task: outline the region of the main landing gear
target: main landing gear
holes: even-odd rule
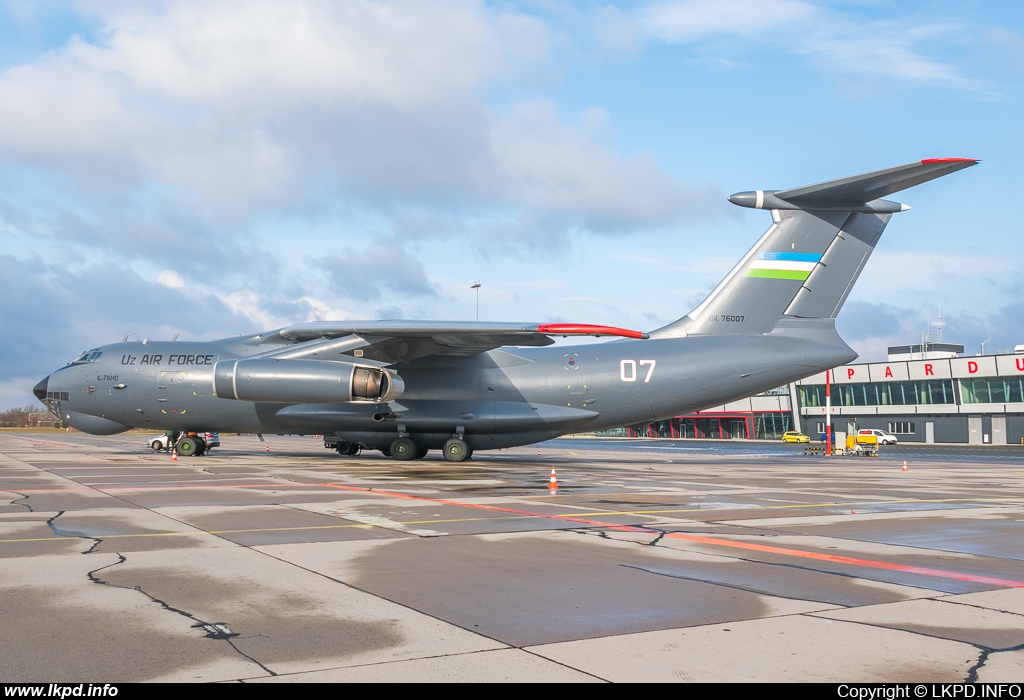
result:
[[[427,454],[427,450],[419,446],[414,439],[408,436],[403,436],[394,440],[389,447],[381,450],[382,454],[389,456],[398,461],[409,461],[423,458]],[[451,462],[462,462],[470,458],[472,454],[472,450],[462,438],[454,437],[446,442],[442,449],[442,454],[445,460]]]

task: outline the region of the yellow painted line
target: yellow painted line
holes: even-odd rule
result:
[[[73,539],[98,539],[103,540],[124,538],[159,537],[208,534],[216,535],[254,533],[261,532],[285,532],[292,531],[379,527],[383,529],[392,529],[397,526],[406,526],[449,523],[504,520],[533,519],[538,516],[515,515],[517,516],[504,516],[449,519],[439,519],[382,523],[357,523],[317,526],[302,526],[275,528],[260,528],[210,531],[200,530],[110,535],[74,535],[40,538],[0,539],[0,544],[9,543],[41,542],[52,541],[67,541]]]
[[[0,544],[9,543],[64,541],[71,539],[110,539],[144,537],[159,537],[208,534],[215,535],[240,534],[264,532],[277,532],[378,527],[386,530],[406,526],[506,520],[521,520],[551,517],[567,518],[593,516],[637,516],[692,512],[712,512],[749,509],[760,510],[830,507],[841,507],[915,503],[986,502],[1017,501],[1021,499],[1009,497],[979,499],[960,498],[942,499],[909,499],[894,501],[856,502],[839,502],[769,506],[752,505],[740,508],[708,508],[619,511],[591,511],[572,513],[521,515],[406,521],[396,521],[385,523],[351,523],[334,525],[269,528],[258,528],[208,531],[202,530],[111,535],[72,535],[42,538],[0,539]]]

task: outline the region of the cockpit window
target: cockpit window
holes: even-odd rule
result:
[[[94,349],[83,352],[79,357],[72,361],[72,365],[94,362],[97,361],[102,354],[102,351]]]

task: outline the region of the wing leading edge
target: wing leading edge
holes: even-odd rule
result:
[[[479,322],[358,321],[354,322],[317,322],[295,325],[278,330],[276,336],[298,343],[272,355],[294,357],[319,355],[323,352],[338,352],[389,364],[434,355],[472,355],[505,346],[546,346],[554,343],[552,336],[602,336],[641,339],[649,337],[647,333],[610,326],[586,324],[554,324]]]

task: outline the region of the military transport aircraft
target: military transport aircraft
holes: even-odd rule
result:
[[[436,448],[451,463],[466,460],[474,451],[530,444],[569,433],[645,423],[722,404],[852,361],[857,356],[836,333],[834,321],[892,214],[909,208],[881,198],[978,163],[975,159],[939,158],[795,189],[742,192],[728,198],[736,205],[771,211],[772,226],[700,305],[677,321],[648,333],[607,326],[557,323],[358,321],[305,323],[245,337],[206,342],[121,342],[90,350],[41,381],[33,391],[63,422],[88,433],[108,435],[139,427],[181,432],[179,447],[182,453],[202,453],[202,441],[187,434],[206,431],[321,435],[343,455],[371,448],[399,460],[417,459]],[[611,342],[551,347],[554,336],[608,336]]]

